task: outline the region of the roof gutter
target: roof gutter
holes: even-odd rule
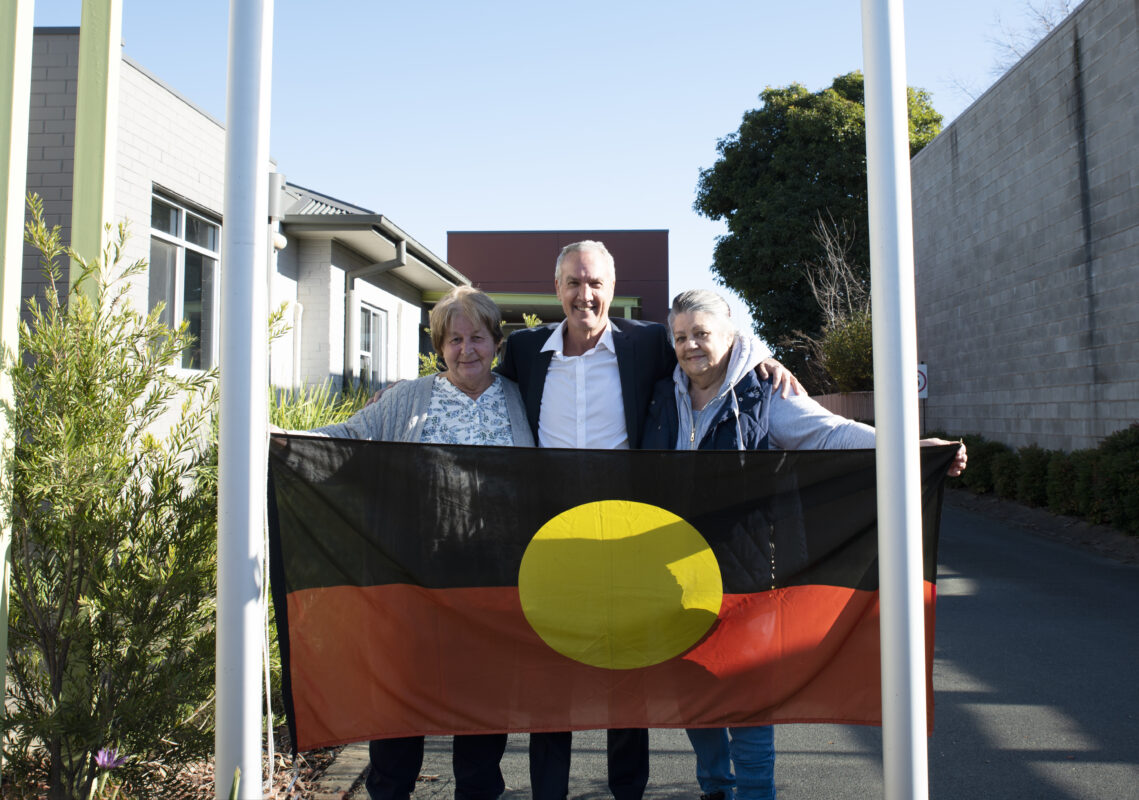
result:
[[[386,261],[378,262],[362,267],[347,271],[345,275],[345,287],[346,291],[353,289],[356,278],[361,278],[382,273],[397,267],[406,266],[407,262],[407,244],[406,239],[399,239],[394,242],[396,249],[396,258]],[[377,224],[371,227],[375,233],[386,239],[390,237],[385,236]]]
[[[381,214],[378,221],[379,233],[393,242],[411,252],[411,254],[446,280],[457,285],[469,285],[469,279],[445,261],[441,259]]]

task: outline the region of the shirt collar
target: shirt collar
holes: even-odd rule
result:
[[[551,351],[559,355],[563,355],[564,345],[564,333],[567,323],[563,320],[555,329],[541,349],[541,352]],[[616,354],[613,337],[613,329],[612,322],[607,320],[607,325],[598,343],[593,349],[603,347]]]

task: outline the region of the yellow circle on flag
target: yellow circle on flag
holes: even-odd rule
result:
[[[682,518],[656,506],[629,501],[611,500],[588,503],[565,511],[547,522],[531,540],[521,561],[518,582],[521,605],[527,621],[548,646],[563,655],[589,665],[611,669],[634,669],[659,663],[679,655],[698,642],[717,619],[722,601],[722,579],[716,559],[704,537]]]

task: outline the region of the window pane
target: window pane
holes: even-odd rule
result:
[[[372,334],[374,315],[367,307],[362,307],[360,315],[360,351],[367,353],[372,354]]]
[[[178,247],[152,237],[150,247],[149,270],[148,308],[153,309],[160,303],[166,304],[160,318],[167,326],[173,327],[175,295],[176,266]]]
[[[174,207],[156,198],[152,198],[152,215],[151,226],[156,229],[174,236],[178,236],[178,219],[179,211]]]
[[[214,293],[213,286],[216,261],[193,251],[185,250],[185,259],[183,293],[183,317],[188,323],[188,331],[195,341],[183,352],[183,367],[190,369],[207,369],[212,366],[214,311]]]
[[[218,248],[218,226],[192,214],[188,213],[186,219],[186,240],[199,246],[216,252]]]
[[[384,355],[383,350],[385,313],[363,304],[360,309],[360,379],[374,386],[380,384],[383,379]]]

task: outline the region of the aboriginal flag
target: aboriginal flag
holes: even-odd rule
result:
[[[298,750],[375,738],[427,734],[649,727],[690,727],[795,722],[881,723],[875,470],[873,451],[722,452],[600,451],[384,443],[288,435],[273,443],[270,456],[271,572],[290,728]],[[932,705],[933,602],[942,482],[956,446],[922,449],[927,692]]]

